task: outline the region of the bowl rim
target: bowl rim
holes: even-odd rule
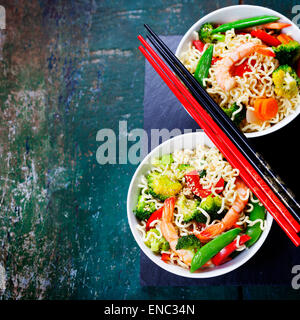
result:
[[[250,10],[256,9],[269,11],[269,14],[278,15],[280,19],[284,20],[289,23],[299,31],[299,37],[300,35],[300,30],[298,26],[292,21],[282,14],[272,9],[263,6],[242,4],[244,5],[239,5],[227,6],[213,11],[205,15],[193,24],[183,36],[178,45],[175,54],[178,58],[178,56],[181,51],[184,44],[191,33],[201,25],[205,21],[212,17],[216,14],[222,12],[231,11],[229,10],[236,9],[247,8]],[[286,117],[276,124],[268,128],[261,131],[252,132],[248,133],[244,133],[247,138],[255,138],[270,134],[275,132],[279,130],[287,125],[291,122],[299,115],[300,111],[300,102],[293,113]]]
[[[136,170],[131,180],[128,191],[127,198],[127,217],[131,232],[136,242],[145,255],[154,263],[166,271],[167,271],[178,276],[189,278],[210,278],[220,276],[228,273],[236,269],[247,262],[251,258],[252,258],[264,243],[270,231],[273,221],[272,217],[268,211],[266,215],[267,227],[262,233],[258,240],[251,248],[247,249],[249,253],[238,262],[232,265],[218,269],[213,269],[208,272],[188,273],[186,269],[163,262],[158,255],[154,254],[144,243],[141,236],[136,229],[137,220],[134,215],[131,209],[133,207],[131,202],[133,190],[133,188],[140,173],[145,165],[149,164],[149,160],[153,155],[157,154],[159,150],[164,148],[167,144],[173,144],[176,151],[176,140],[191,139],[193,142],[193,136],[199,136],[199,140],[203,141],[208,140],[213,145],[214,145],[203,131],[201,132],[192,132],[179,135],[167,140],[155,148],[145,157]]]

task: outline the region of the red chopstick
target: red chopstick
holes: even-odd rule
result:
[[[235,167],[239,169],[242,178],[243,178],[250,188],[258,197],[266,207],[267,209],[297,247],[300,243],[300,238],[283,217],[276,207],[272,203],[266,195],[261,189],[261,186],[257,185],[256,179],[257,172],[254,179],[244,168],[243,165],[239,163],[237,154],[232,146],[233,144],[205,111],[198,103],[189,92],[181,83],[162,61],[159,61],[161,66],[164,66],[164,70],[168,75],[185,94],[184,96],[145,50],[143,47],[139,47],[139,48],[151,64],[163,79],[172,91],[196,121],[205,131],[209,137],[220,150],[231,164]],[[153,50],[141,36],[139,38],[145,46],[150,47],[152,53]],[[220,139],[220,135],[213,131],[211,127],[218,130],[225,138]],[[194,110],[197,109],[201,116]],[[154,51],[156,59],[158,57]],[[265,189],[269,187],[268,186],[264,186]],[[246,162],[248,167],[250,164]]]

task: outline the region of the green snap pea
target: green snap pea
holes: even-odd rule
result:
[[[226,246],[234,240],[241,231],[241,229],[240,228],[236,228],[228,231],[220,235],[209,242],[199,249],[194,256],[192,260],[191,265],[190,271],[193,272],[200,268],[202,266],[210,259],[223,249]]]
[[[225,40],[225,35],[223,34],[217,33],[219,34],[213,34],[212,36],[212,40],[214,40],[214,42],[224,42]]]
[[[204,83],[203,82],[204,79],[207,78],[209,71],[210,66],[211,68],[211,64],[213,53],[213,45],[211,44],[205,51],[202,55],[198,62],[194,76],[201,86],[205,87]]]
[[[262,232],[259,221],[252,226],[248,226],[245,233],[251,237],[251,238],[246,244],[246,246],[250,247],[251,246],[258,240]],[[252,211],[250,212],[249,219],[252,221],[256,221],[254,220],[260,219],[264,220],[266,211],[264,207],[259,205],[258,203],[251,202],[251,203],[254,207]]]
[[[279,20],[279,17],[273,16],[260,16],[256,17],[248,18],[231,22],[224,24],[221,25],[212,31],[212,35],[213,34],[221,32],[225,32],[232,29],[232,28],[237,29],[243,29],[255,26],[273,22]]]

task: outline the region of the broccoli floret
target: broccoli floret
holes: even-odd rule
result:
[[[192,251],[195,254],[198,249],[200,249],[201,245],[201,243],[198,238],[194,235],[186,235],[188,236],[183,236],[179,238],[176,246],[176,250],[178,250],[183,249]]]
[[[159,199],[163,201],[170,197],[174,196],[179,193],[182,188],[182,186],[175,178],[173,179],[169,176],[156,172],[151,172],[147,177],[147,178],[149,189],[150,194],[154,197]]]
[[[156,166],[165,166],[173,163],[174,161],[172,154],[166,154],[161,157],[162,158],[157,158],[152,161],[152,164]]]
[[[273,72],[272,77],[275,87],[275,93],[279,96],[281,96],[287,98],[291,98],[297,94],[298,92],[298,85],[300,82],[300,80],[295,71],[288,65],[283,65],[281,66],[280,66]]]
[[[237,125],[235,126],[239,126],[241,122],[245,119],[246,115],[246,109],[244,105],[242,105],[242,109],[237,113],[233,115],[233,113],[240,109],[240,107],[235,101],[230,107],[226,108],[222,108],[226,115],[232,119],[232,121]]]
[[[134,211],[135,215],[136,215],[137,219],[141,220],[145,220],[149,219],[150,215],[156,210],[155,204],[152,202],[147,203],[146,204],[145,199],[141,194],[138,198],[138,202]]]
[[[276,55],[276,59],[278,59],[280,64],[283,65],[287,64],[288,65],[293,65],[297,60],[300,56],[300,44],[296,41],[290,41],[290,42],[286,44],[282,44],[276,47],[272,47]]]
[[[221,42],[225,40],[225,36],[220,33],[212,34],[213,29],[214,29],[212,24],[208,23],[202,25],[198,32],[200,40],[205,43],[210,43],[219,41]]]
[[[222,198],[218,196],[215,196],[214,199],[215,210],[216,212],[219,211],[222,206]]]
[[[221,208],[222,204],[222,200],[219,196],[215,196],[211,195],[202,200],[200,206],[200,207],[208,213],[216,213]]]
[[[146,233],[146,239],[148,239],[148,240],[144,242],[146,246],[150,248],[153,252],[158,253],[159,253],[162,251],[168,251],[169,249],[169,244],[165,238],[163,236],[159,237],[160,236],[160,232],[156,229],[155,228],[150,230]]]
[[[184,222],[188,222],[194,219],[196,215],[197,215],[199,211],[198,206],[200,205],[200,201],[196,200],[190,200],[186,198],[182,193],[178,198],[177,203],[178,208],[179,206],[180,213],[184,214],[183,215],[183,220]]]
[[[217,196],[210,195],[202,200],[199,207],[209,214],[211,221],[222,218],[225,215],[222,213],[218,213],[218,212],[222,206],[222,201],[221,197]],[[196,221],[202,223],[206,223],[207,219],[207,218],[201,211],[197,214],[196,219]]]

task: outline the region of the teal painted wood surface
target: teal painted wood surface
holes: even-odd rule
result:
[[[137,166],[132,165],[98,165],[95,155],[99,144],[96,140],[96,133],[103,128],[112,128],[117,134],[119,120],[128,120],[128,131],[143,127],[144,60],[137,48],[138,44],[136,37],[139,33],[144,34],[143,23],[148,23],[160,34],[168,35],[183,34],[194,22],[207,13],[224,6],[238,4],[238,0],[215,1],[169,0],[145,1],[25,1],[1,2],[6,9],[7,29],[0,34],[5,37],[3,48],[3,59],[0,63],[0,207],[0,276],[6,286],[0,292],[1,299],[207,299],[298,298],[298,293],[289,288],[258,288],[214,287],[146,288],[139,285],[139,250],[130,232],[126,216],[126,197],[130,180]],[[292,17],[291,9],[296,1],[267,1],[263,4]]]

